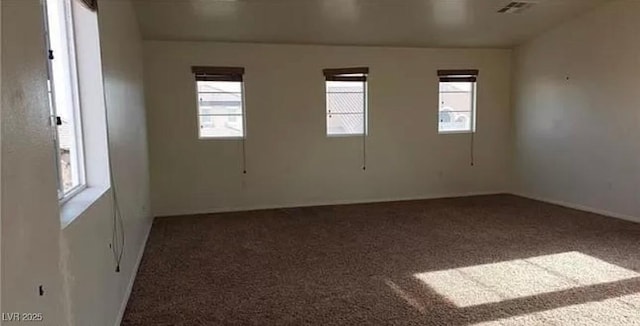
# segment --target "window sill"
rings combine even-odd
[[[359,134],[327,134],[326,137],[329,138],[340,138],[357,137],[362,137],[367,135]]]
[[[65,229],[67,227],[80,216],[109,190],[110,186],[100,186],[96,187],[88,187],[76,194],[65,202],[61,204],[60,211],[61,229]]]
[[[226,136],[224,137],[200,137],[197,139],[202,140],[208,141],[212,140],[229,141],[240,141],[244,140],[244,137],[238,136],[239,137],[231,136]]]
[[[475,131],[463,130],[459,131],[439,131],[438,134],[470,134],[475,133]]]

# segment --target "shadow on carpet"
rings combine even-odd
[[[509,195],[282,209],[161,218],[155,220],[122,325],[523,325],[640,325],[640,225]]]

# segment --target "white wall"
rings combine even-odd
[[[111,135],[111,149],[115,179],[125,224],[127,245],[120,273],[116,273],[110,249],[112,204],[110,190],[103,195],[81,215],[62,230],[56,191],[56,175],[47,104],[45,54],[42,24],[42,10],[38,0],[2,1],[2,50],[3,80],[13,80],[2,85],[2,311],[43,312],[46,325],[115,325],[124,305],[151,222],[148,210],[148,176],[142,64],[142,43],[130,1],[102,1],[99,14],[106,99]],[[44,284],[45,296],[38,296],[38,284]]]
[[[194,43],[145,42],[145,55],[154,214],[164,215],[271,206],[413,198],[508,190],[510,177],[510,50],[455,50]],[[0,8],[2,120],[1,240],[2,282],[0,311],[43,312],[47,325],[113,325],[121,312],[150,223],[142,64],[142,43],[129,1],[101,1],[100,20],[104,70],[116,183],[125,219],[127,245],[121,273],[115,274],[108,244],[111,240],[111,200],[109,191],[67,227],[61,231],[46,93],[46,72],[42,34],[42,12],[38,0],[2,1]],[[636,34],[640,27],[640,1],[619,0],[570,22],[518,48],[516,61],[515,142],[516,191],[525,194],[631,217],[640,217],[640,144],[637,133],[640,128],[640,98],[636,89],[640,83],[640,47]],[[248,175],[241,174],[239,142],[197,141],[194,88],[189,65],[245,65],[248,120]],[[369,160],[367,172],[360,170],[360,138],[325,138],[324,101],[321,68],[362,65],[371,66]],[[437,93],[436,68],[480,68],[479,103],[476,166],[468,166],[469,135],[437,135]],[[38,294],[38,285],[44,286],[44,296]]]
[[[72,314],[76,325],[99,325],[113,325],[122,314],[124,306],[151,223],[149,212],[147,148],[143,90],[142,55],[142,44],[132,6],[129,1],[100,2],[99,18],[103,68],[110,137],[110,149],[115,179],[114,183],[123,215],[126,234],[126,246],[120,274],[115,272],[112,253],[108,245],[111,241],[112,219],[112,203],[109,192],[63,231],[64,239],[63,257],[67,257],[68,275],[71,279],[70,286],[70,297],[72,304]]]
[[[151,181],[153,214],[157,216],[267,207],[386,200],[501,192],[507,190],[510,170],[510,50],[425,49],[202,43],[146,41],[145,46],[145,80],[150,147]],[[248,174],[242,175],[240,141],[197,140],[196,100],[194,80],[190,70],[191,65],[245,66],[245,93],[248,130],[246,144]],[[368,166],[366,172],[361,169],[361,138],[326,138],[325,131],[324,80],[321,69],[331,67],[364,66],[370,66],[369,99],[369,135],[367,141]],[[438,88],[436,70],[443,68],[480,68],[478,104],[478,131],[476,137],[476,165],[471,168],[469,157],[470,135],[437,135]]]
[[[515,138],[515,164],[518,177],[516,191],[522,194],[640,221],[640,96],[638,91],[640,86],[640,1],[632,0],[612,1],[529,42],[518,48],[515,57],[515,77],[516,81],[514,122]]]
[[[77,68],[81,81],[78,86],[79,90],[79,100],[81,109],[82,127],[84,150],[83,154],[85,160],[92,163],[85,165],[86,184],[90,187],[105,188],[109,186],[109,176],[106,123],[106,109],[101,58],[101,52],[98,21],[98,17],[96,13],[90,10],[80,1],[73,0],[72,5],[73,13]]]
[[[12,83],[3,83],[1,91],[2,105],[2,205],[1,209],[2,221],[2,276],[2,312],[42,312],[49,324],[64,325],[61,273],[58,268],[60,229],[56,188],[56,177],[51,132],[49,128],[49,114],[46,85],[46,71],[43,41],[42,9],[38,0],[2,1],[2,79]],[[40,296],[37,289],[42,284],[45,294]]]

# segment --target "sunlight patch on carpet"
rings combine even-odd
[[[452,302],[459,307],[467,307],[497,302],[593,285],[640,277],[639,273],[611,264],[591,256],[578,252],[562,253],[496,263],[438,271],[414,274],[415,277]]]
[[[473,326],[490,326],[543,325],[572,326],[576,325],[589,326],[625,326],[640,325],[640,294],[634,294],[615,298],[581,304],[568,306],[550,310],[524,315],[475,324]]]

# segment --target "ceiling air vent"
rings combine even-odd
[[[522,0],[518,1],[513,1],[508,4],[504,7],[499,10],[498,9],[498,13],[511,14],[520,13],[532,7],[537,1],[525,0]]]

